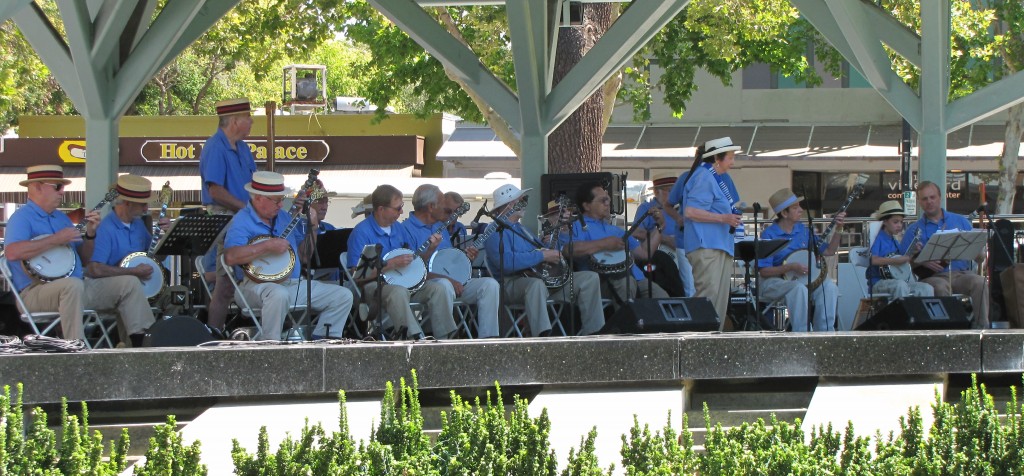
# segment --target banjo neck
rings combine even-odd
[[[102,199],[88,212],[85,215],[89,213],[98,211],[115,199],[119,195],[116,189],[110,189]],[[77,224],[73,227],[80,232],[84,233],[87,222],[84,218]]]
[[[172,191],[168,180],[164,185],[161,191],[161,208],[157,218],[154,222],[152,228],[152,239],[147,253],[150,257],[155,252],[161,238],[162,230],[159,225],[159,221],[166,217],[167,210],[171,197]]]
[[[826,243],[830,241],[833,233],[834,233],[838,218],[838,215],[846,211],[853,201],[858,198],[863,191],[864,185],[868,179],[868,174],[858,174],[855,185],[827,226],[821,236],[821,240]]]
[[[466,212],[470,209],[470,205],[464,201],[448,218],[441,222],[441,226],[437,228],[437,230],[431,233],[428,237],[416,250],[415,254],[420,255],[428,249],[431,239],[434,235],[441,234],[453,223]]]
[[[479,236],[474,239],[471,246],[472,246],[480,250],[489,237],[498,229],[498,225],[497,221],[492,221]],[[498,217],[504,220],[506,219],[514,213],[523,209],[526,205],[526,200],[519,200],[511,208]]]

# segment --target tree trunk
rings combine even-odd
[[[1008,118],[1004,134],[1004,147],[1000,161],[997,202],[995,213],[1000,214],[1008,214],[1012,213],[1015,196],[1018,171],[1018,160],[1022,131],[1022,122],[1024,122],[1024,105],[1019,104],[1008,108]]]
[[[600,89],[592,96],[549,136],[548,165],[548,173],[566,173],[597,172],[601,170],[605,106],[604,91]],[[559,28],[553,76],[553,84],[557,85],[580,60],[608,29],[613,21],[614,4],[586,3],[584,11],[584,22],[581,27],[569,28]]]

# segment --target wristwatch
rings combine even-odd
[[[89,236],[88,234],[85,234],[83,237],[84,240],[94,240],[96,237],[96,235]]]

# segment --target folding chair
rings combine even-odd
[[[236,279],[233,272],[233,267],[227,265],[224,254],[219,257],[221,265],[228,271],[226,274],[234,289],[236,301],[241,300],[240,310],[243,316],[248,317],[252,319],[258,332],[253,336],[254,339],[262,336],[263,330],[261,320],[261,308],[255,308],[251,306],[240,288],[240,283]],[[306,304],[298,304],[293,302],[289,304],[289,310],[286,316],[286,323],[295,328],[298,324],[292,316],[293,313],[306,310]],[[277,336],[276,340],[280,340],[283,336]]]
[[[510,304],[506,302],[504,306],[503,314],[507,317],[510,327],[505,333],[503,337],[509,337],[514,334],[517,337],[523,337],[523,328],[527,318],[525,305],[519,304]],[[549,298],[546,302],[552,333],[558,332],[562,336],[566,336],[567,334],[561,322],[560,316],[566,302],[553,300]],[[496,276],[490,268],[489,262],[485,261],[484,263],[488,273],[492,276]]]
[[[33,332],[38,335],[57,337],[57,332],[60,328],[60,313],[51,311],[41,311],[33,312],[28,309],[13,282],[6,257],[0,251],[0,273],[3,277],[5,283],[15,297],[21,320],[30,326]],[[114,347],[110,334],[116,327],[116,322],[109,326],[94,310],[83,310],[83,329],[87,329],[91,326],[97,326],[100,331],[100,336],[94,339],[90,339],[87,332],[86,345],[90,348],[96,348],[105,343],[108,348]]]

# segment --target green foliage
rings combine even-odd
[[[666,424],[660,432],[651,433],[649,427],[645,424],[642,429],[634,414],[634,424],[628,436],[623,434],[621,453],[626,476],[694,474],[698,467],[698,458],[692,447],[693,443],[692,436],[688,429],[688,419],[684,416],[682,425],[684,429],[682,435],[677,435],[671,424],[671,414],[669,414]]]
[[[176,420],[174,416],[168,416],[165,424],[159,425],[154,428],[154,436],[149,439],[149,447],[145,455],[146,459],[144,465],[135,467],[134,475],[139,476],[182,476],[203,475],[207,474],[207,469],[200,461],[200,444],[198,440],[187,446],[182,445],[182,438],[176,427]]]

